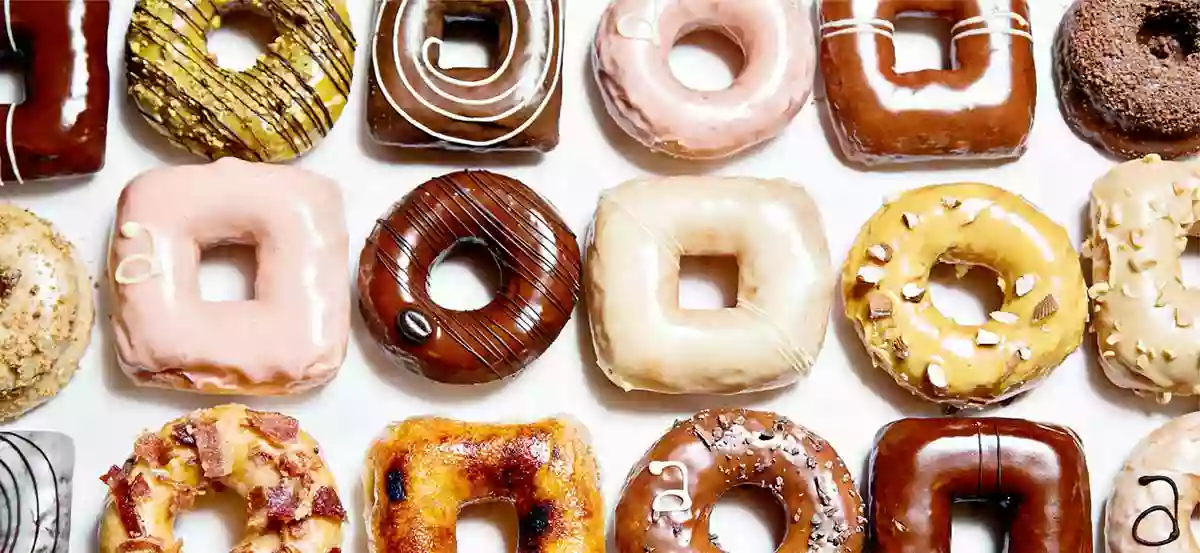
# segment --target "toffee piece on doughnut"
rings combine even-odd
[[[373,138],[380,143],[409,147],[429,147],[460,150],[532,150],[546,152],[555,148],[559,141],[559,116],[561,109],[566,0],[384,0],[378,8],[372,44],[372,69],[367,108],[368,127]],[[447,67],[441,60],[443,42],[454,26],[489,29],[496,35],[484,37],[494,45],[487,67]]]
[[[288,160],[310,151],[332,129],[347,102],[353,77],[355,41],[344,0],[137,0],[128,33],[126,58],[128,91],[147,121],[174,144],[206,159],[235,157],[250,161],[272,162]],[[220,27],[222,14],[241,9],[255,9],[271,19],[279,35],[252,67],[242,72],[221,68],[206,46],[208,33]]]
[[[71,503],[75,453],[73,441],[66,435],[54,432],[0,431],[0,465],[6,470],[0,471],[0,489],[5,499],[0,505],[0,533],[8,550],[36,553],[68,553],[71,525]]]
[[[904,419],[890,424],[882,429],[870,458],[870,511],[872,543],[878,553],[950,551],[952,504],[958,501],[984,501],[1001,505],[1010,524],[1007,533],[1007,551],[1013,553],[1091,553],[1093,543],[1089,476],[1082,447],[1077,436],[1068,428],[1016,419],[990,418]]]
[[[1200,24],[1200,4],[1187,0],[1077,0],[1064,17],[1055,47],[1055,75],[1063,114],[1071,128],[1083,139],[1117,157],[1134,158],[1155,154],[1168,158],[1187,156],[1200,150],[1200,45],[1195,31]]]
[[[852,476],[837,452],[821,437],[777,414],[743,409],[704,410],[687,420],[678,421],[630,471],[615,513],[615,536],[617,553],[643,553],[653,551],[676,553],[698,553],[718,550],[709,531],[711,511],[721,495],[737,486],[757,486],[770,492],[783,508],[787,529],[777,551],[836,551],[840,553],[860,553],[864,547],[866,518]]]
[[[580,295],[581,261],[575,235],[548,202],[518,180],[486,171],[460,171],[429,180],[408,194],[380,219],[360,254],[358,280],[359,305],[371,335],[400,366],[438,382],[457,384],[478,384],[512,377],[543,353],[558,336],[572,313]],[[433,301],[428,291],[431,272],[454,248],[467,244],[482,245],[499,267],[500,283],[491,302],[477,310],[461,311],[444,308]]]
[[[1080,345],[1087,319],[1087,291],[1076,252],[1066,231],[1024,199],[1006,190],[985,184],[963,183],[929,186],[905,192],[882,207],[864,226],[846,259],[841,284],[846,316],[853,322],[875,366],[886,370],[898,384],[921,398],[959,408],[978,408],[1008,399],[1034,387]],[[995,271],[1005,302],[981,325],[961,324],[939,312],[928,294],[930,273],[937,263],[983,267]]]
[[[6,38],[0,40],[0,65],[19,68],[24,76],[27,97],[19,104],[0,105],[0,117],[5,123],[0,134],[0,179],[9,183],[93,174],[101,170],[105,162],[109,90],[108,45],[108,27],[110,4],[108,0],[4,0],[1,27]]]
[[[152,552],[180,552],[184,544],[173,531],[176,517],[192,507],[197,497],[226,490],[241,496],[246,504],[245,535],[231,551],[298,551],[320,553],[340,553],[346,512],[340,499],[334,477],[320,455],[317,442],[299,427],[298,420],[280,413],[256,411],[234,403],[196,411],[167,423],[159,431],[142,433],[134,443],[132,455],[99,478],[110,488],[99,531],[98,553]]]
[[[1112,492],[1106,504],[1104,534],[1108,553],[1194,553],[1200,549],[1195,531],[1190,523],[1191,515],[1200,505],[1200,488],[1195,479],[1195,444],[1200,438],[1200,413],[1192,413],[1172,420],[1150,433],[1135,446],[1115,479]]]
[[[411,552],[456,553],[455,524],[460,507],[478,502],[506,502],[514,506],[518,521],[518,551],[525,553],[603,553],[605,549],[605,526],[597,465],[581,425],[555,417],[527,424],[480,424],[424,416],[393,424],[370,449],[365,464],[363,482],[370,553]]]
[[[949,159],[1004,159],[1022,156],[1034,120],[1036,79],[1029,10],[1026,0],[845,0],[820,2],[821,60],[830,114],[843,156],[853,163],[868,165]],[[898,16],[919,11],[951,21],[951,68],[898,73],[894,68],[898,54],[894,41]]]

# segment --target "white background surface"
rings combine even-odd
[[[886,194],[931,183],[971,180],[995,184],[1025,196],[1066,227],[1077,244],[1083,237],[1089,186],[1113,164],[1070,133],[1061,118],[1050,74],[1052,38],[1068,0],[1031,0],[1039,79],[1038,114],[1028,153],[1019,161],[997,166],[862,172],[844,166],[833,153],[819,93],[779,139],[725,163],[678,162],[645,152],[610,123],[592,85],[588,51],[604,0],[568,0],[561,147],[546,156],[409,153],[375,147],[367,137],[364,117],[373,6],[369,0],[348,0],[359,43],[353,99],[328,139],[297,165],[335,178],[343,186],[351,241],[351,270],[376,218],[410,189],[432,176],[465,167],[488,168],[517,177],[550,199],[582,238],[601,190],[645,174],[697,173],[789,178],[804,184],[822,209],[834,263],[839,267],[858,230]],[[319,391],[291,399],[232,398],[257,408],[280,410],[296,417],[321,444],[351,516],[344,548],[349,553],[367,553],[361,518],[360,463],[371,441],[390,422],[417,415],[436,414],[481,421],[519,421],[569,413],[589,428],[601,466],[606,515],[611,515],[627,471],[674,420],[708,407],[741,406],[779,411],[829,439],[863,483],[866,457],[877,429],[897,417],[938,415],[938,407],[915,400],[870,365],[850,325],[842,318],[840,300],[835,306],[824,349],[809,380],[779,391],[729,398],[677,397],[621,392],[595,366],[582,307],[554,345],[518,378],[501,384],[470,388],[441,386],[392,369],[365,332],[356,308],[348,356],[339,377]],[[96,550],[94,538],[106,491],[97,477],[130,454],[134,437],[188,411],[222,402],[222,398],[137,388],[116,368],[103,296],[92,344],[77,376],[58,397],[10,427],[61,430],[74,438],[78,452],[71,546],[78,553]],[[169,145],[143,122],[124,94],[123,48],[133,0],[114,0],[109,41],[112,89],[108,166],[101,174],[85,182],[8,186],[0,195],[53,221],[81,250],[102,291],[106,285],[102,263],[116,200],[123,185],[140,172],[158,166],[198,161]],[[991,410],[987,415],[1020,417],[1068,425],[1080,433],[1086,448],[1097,520],[1121,462],[1138,440],[1168,418],[1193,410],[1197,402],[1185,398],[1163,407],[1111,386],[1098,368],[1093,347],[1078,350],[1041,387],[1007,407]],[[216,518],[211,512],[186,515],[179,526],[191,552],[226,549],[240,532],[240,508],[235,505]],[[715,525],[724,546],[735,553],[763,553],[771,547],[770,524],[744,520],[747,515],[726,508]],[[463,533],[460,552],[487,553],[512,550],[511,530],[501,533],[476,520]],[[979,529],[956,524],[955,552],[991,551],[995,548]],[[235,295],[237,271],[226,265],[207,272],[206,287],[223,296]],[[462,298],[451,279],[446,296]],[[693,286],[684,295],[704,295]]]

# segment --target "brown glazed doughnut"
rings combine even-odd
[[[25,77],[27,98],[20,105],[0,105],[0,116],[5,122],[4,130],[0,132],[4,161],[0,162],[0,178],[7,182],[85,175],[98,172],[104,166],[108,112],[109,78],[107,42],[110,5],[108,0],[4,0],[3,5],[3,32],[6,38],[0,41],[0,59],[21,69]]]
[[[931,419],[903,419],[883,427],[870,458],[870,495],[871,537],[877,553],[950,552],[952,505],[955,501],[985,501],[1000,504],[1008,521],[1008,553],[1091,553],[1093,544],[1089,479],[1082,448],[1077,436],[1068,428],[1016,419],[990,418],[935,418]]]
[[[550,151],[558,145],[565,16],[565,0],[381,0],[372,41],[372,66],[367,111],[368,126],[373,139],[384,144],[409,147],[431,147],[460,150],[521,150]],[[493,57],[487,68],[442,68],[439,59],[447,21],[495,26]]]
[[[458,384],[478,384],[510,377],[539,356],[555,340],[570,317],[580,295],[581,258],[575,236],[548,202],[517,180],[487,171],[462,171],[441,176],[417,187],[381,218],[360,255],[358,285],[361,312],[373,336],[400,366],[439,382]],[[429,273],[454,247],[473,242],[485,246],[500,270],[500,285],[492,302],[476,311],[456,311],[439,306],[429,297]]]
[[[1027,0],[860,0],[821,2],[821,61],[831,118],[844,156],[851,162],[864,165],[945,159],[1004,159],[1022,156],[1034,120],[1036,76]],[[897,55],[893,43],[897,16],[914,12],[932,14],[955,23],[951,35],[954,68],[898,73],[893,69]]]
[[[1066,120],[1080,137],[1116,156],[1131,159],[1157,153],[1167,160],[1200,152],[1200,54],[1200,34],[1195,30],[1200,23],[1200,4],[1192,0],[1078,0],[1064,17],[1055,48],[1055,71],[1062,109]]]
[[[834,553],[859,553],[863,547],[866,519],[852,476],[835,450],[822,438],[776,414],[742,409],[705,410],[686,420],[677,422],[648,452],[630,472],[615,513],[615,538],[618,553],[705,553],[719,550],[709,533],[709,516],[722,494],[737,486],[758,486],[772,493],[785,511],[788,529],[778,552],[820,551]]]

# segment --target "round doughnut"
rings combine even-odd
[[[836,551],[840,553],[859,553],[864,548],[866,517],[851,474],[835,450],[821,437],[777,414],[743,409],[705,410],[688,419],[677,422],[630,471],[614,515],[616,548],[619,553],[644,553],[648,551],[688,553],[720,550],[709,531],[710,514],[721,495],[737,486],[757,486],[771,493],[785,512],[787,530],[778,551]]]
[[[471,423],[435,417],[420,417],[394,424],[373,444],[366,458],[363,480],[368,538],[371,553],[394,552],[456,553],[455,528],[460,508],[482,502],[510,503],[517,514],[517,549],[522,553],[605,553],[604,501],[600,493],[597,465],[581,425],[562,419],[546,419],[526,424],[493,424]]]
[[[345,514],[332,474],[320,456],[317,444],[309,435],[300,430],[296,419],[274,412],[262,412],[231,404],[196,411],[166,424],[160,431],[143,433],[136,441],[132,454],[121,466],[113,466],[101,479],[110,488],[100,526],[99,553],[125,553],[135,551],[155,553],[179,552],[183,544],[174,534],[173,525],[179,515],[190,508],[198,496],[227,489],[245,498],[247,518],[244,537],[231,551],[236,552],[274,551],[286,552],[340,553]]]
[[[373,337],[400,366],[435,381],[457,384],[478,384],[511,377],[542,354],[557,337],[569,319],[580,294],[581,260],[575,236],[549,203],[516,179],[485,171],[459,171],[430,180],[409,193],[380,219],[360,255],[358,279],[359,307]],[[492,302],[476,310],[458,311],[439,306],[429,296],[430,273],[454,248],[470,243],[485,247],[500,271],[500,283]]]
[[[1200,413],[1192,413],[1171,420],[1148,435],[1135,446],[1116,478],[1105,511],[1106,516],[1104,534],[1108,553],[1197,553],[1200,549],[1198,538],[1189,522],[1194,511],[1200,504],[1200,485],[1196,479],[1195,445],[1200,439]]]
[[[905,193],[884,205],[864,226],[848,255],[841,279],[846,316],[853,321],[874,365],[889,372],[900,386],[925,399],[960,408],[985,406],[1014,396],[1033,387],[1081,343],[1087,316],[1087,294],[1077,255],[1065,230],[1022,198],[1002,189],[984,184],[964,183],[922,187]],[[997,273],[1005,301],[984,325],[961,325],[939,312],[926,293],[930,272],[939,263],[986,267]]]
[[[275,162],[290,159],[310,151],[332,128],[345,106],[351,86],[356,43],[343,0],[137,0],[129,30],[126,58],[128,90],[144,117],[176,145],[206,158],[236,157],[251,161]],[[253,67],[241,72],[221,68],[207,49],[207,34],[220,27],[222,15],[238,9],[254,9],[271,18],[279,35]]]
[[[13,204],[0,204],[0,328],[4,329],[0,342],[0,422],[15,419],[57,394],[73,376],[90,341],[95,312],[91,282],[87,268],[71,243],[57,232],[50,223]]]
[[[1200,151],[1200,55],[1200,40],[1195,29],[1200,23],[1200,4],[1190,0],[1078,0],[1070,9],[1063,20],[1056,45],[1055,70],[1062,110],[1069,125],[1085,140],[1119,157],[1132,158],[1153,154],[1174,158]]]
[[[1200,212],[1200,164],[1164,161],[1157,154],[1119,165],[1095,183],[1091,192],[1090,235],[1084,253],[1092,257],[1093,285],[1089,292],[1094,299],[1096,315],[1093,322],[1099,346],[1101,366],[1112,383],[1140,394],[1154,394],[1164,403],[1174,395],[1200,395],[1200,329],[1196,323],[1200,313],[1200,293],[1182,284],[1181,256],[1187,245],[1188,235],[1198,235],[1193,226]]]
[[[806,103],[813,85],[816,57],[809,15],[792,0],[746,0],[735,2],[708,0],[612,0],[600,23],[593,50],[594,75],[609,114],[624,131],[647,147],[680,158],[703,159],[727,157],[779,135]],[[676,79],[667,63],[670,51],[678,40],[700,29],[720,32],[741,48],[746,62],[730,87],[719,91],[691,90]]]

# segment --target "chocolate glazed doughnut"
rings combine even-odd
[[[4,0],[2,30],[6,38],[0,40],[0,64],[19,67],[26,78],[26,98],[22,104],[0,105],[0,117],[5,125],[0,137],[4,161],[0,162],[0,179],[21,183],[27,180],[84,175],[98,172],[104,165],[108,111],[109,71],[107,61],[107,37],[110,8],[108,0]]]
[[[580,295],[581,260],[576,238],[549,203],[516,179],[484,171],[463,171],[449,174],[422,184],[394,206],[377,225],[360,256],[358,284],[361,311],[374,338],[402,366],[436,381],[457,384],[484,383],[512,376],[537,357],[554,341],[568,320]],[[476,311],[457,311],[441,307],[429,298],[429,272],[455,247],[466,243],[483,244],[499,266],[501,283],[492,302]]]
[[[860,553],[864,543],[866,518],[853,479],[837,452],[822,438],[774,413],[738,409],[702,411],[690,419],[677,422],[630,472],[616,510],[615,539],[618,553],[684,553],[720,551],[708,532],[711,510],[722,494],[737,486],[759,486],[773,494],[785,512],[788,530],[777,552],[815,551],[845,553]]]
[[[871,537],[878,553],[949,552],[951,544],[951,505],[956,501],[986,501],[1001,504],[1009,521],[1008,553],[1091,553],[1093,544],[1089,479],[1080,441],[1068,428],[1015,419],[989,418],[959,419],[932,419],[903,419],[883,428],[870,458],[870,491]]]

